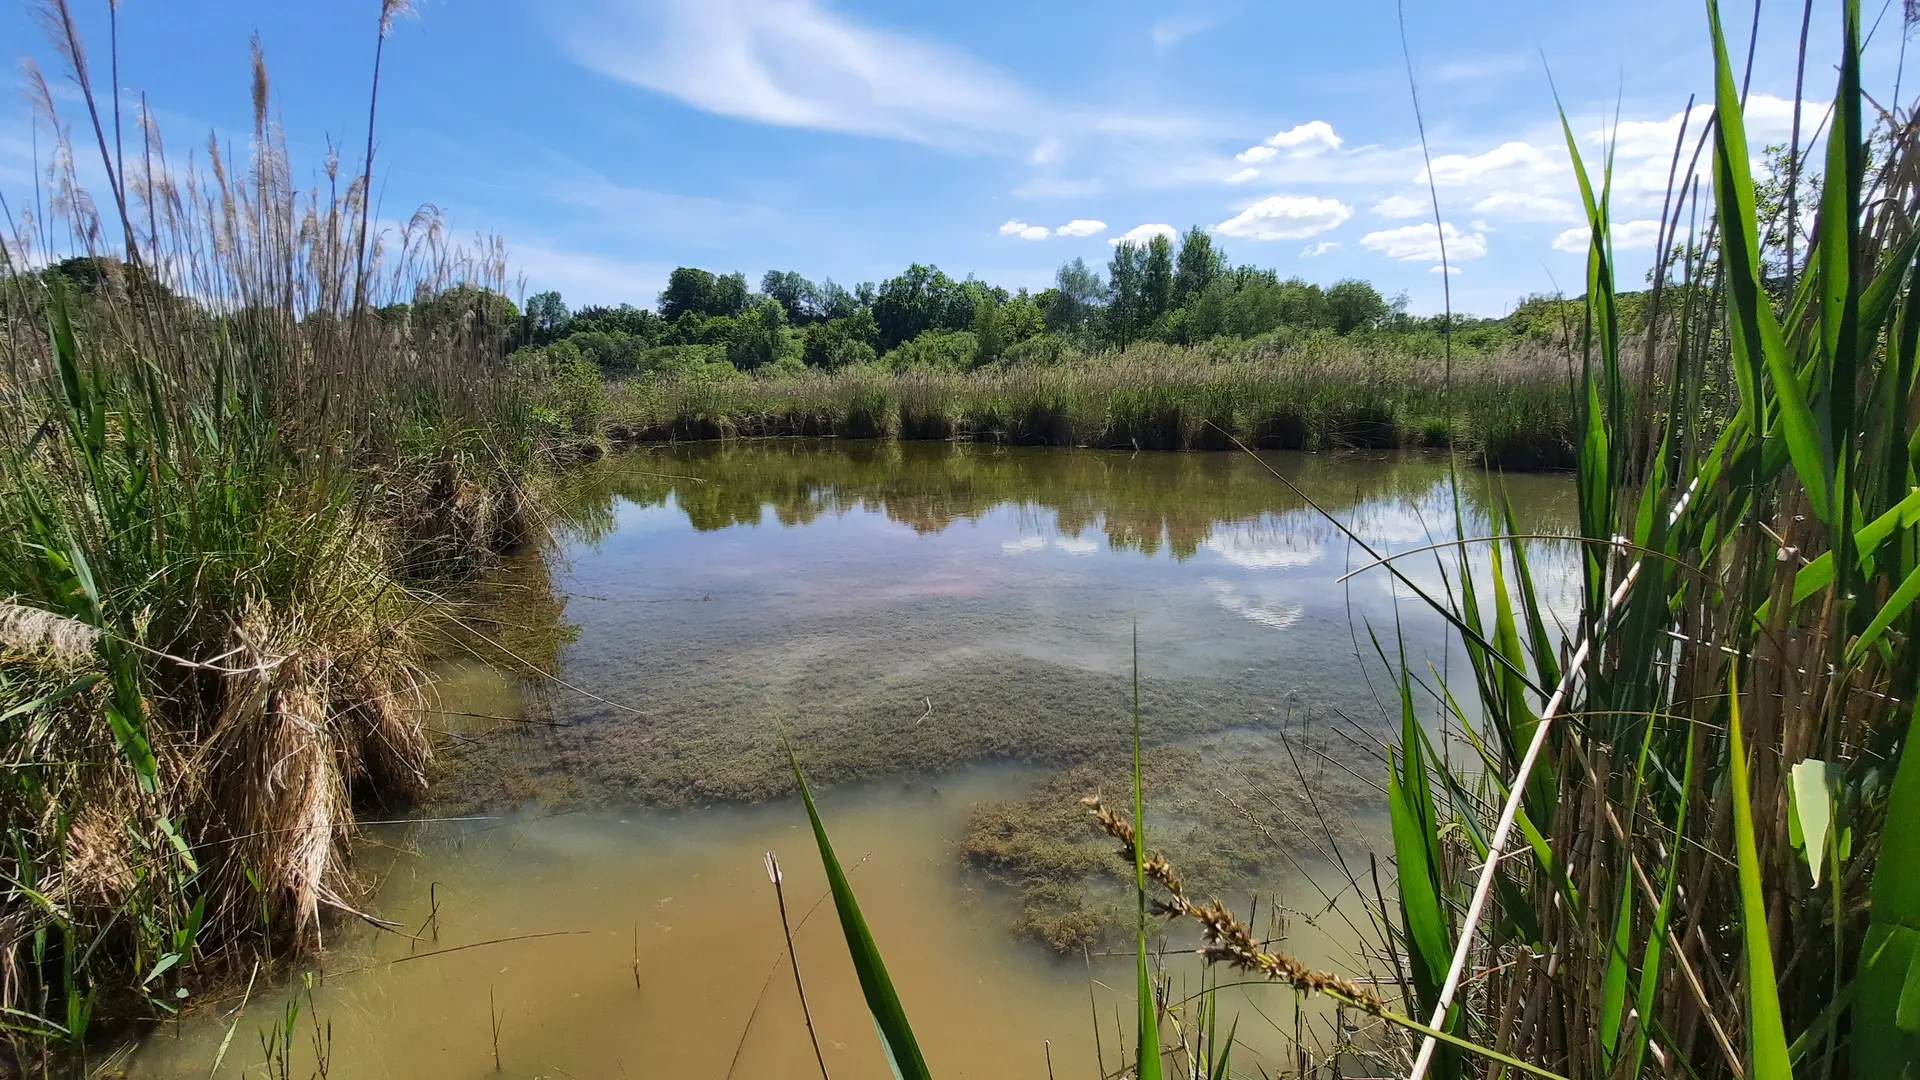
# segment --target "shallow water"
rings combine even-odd
[[[561,550],[528,573],[547,572],[565,604],[503,605],[492,639],[555,643],[561,684],[530,688],[474,660],[450,663],[436,722],[446,733],[438,815],[480,818],[379,829],[366,861],[385,878],[370,907],[426,940],[340,926],[294,1044],[295,1076],[313,1072],[312,1015],[331,1026],[331,1077],[480,1076],[494,1070],[493,1013],[504,1075],[532,1076],[815,1076],[762,852],[781,855],[797,945],[824,1054],[834,1077],[887,1076],[829,905],[813,910],[825,887],[778,746],[784,728],[824,793],[822,809],[853,880],[936,1073],[948,1076],[1044,1076],[1092,1075],[1096,1053],[1118,1065],[1131,961],[1095,958],[1092,1008],[1103,1026],[1096,1050],[1086,967],[1010,934],[1012,893],[964,866],[955,849],[972,807],[1018,797],[1056,769],[1123,750],[1131,723],[1129,673],[1136,625],[1147,736],[1247,769],[1282,723],[1336,717],[1349,737],[1319,744],[1334,766],[1311,769],[1341,827],[1343,855],[1361,862],[1379,839],[1377,796],[1339,774],[1379,772],[1361,741],[1383,724],[1368,629],[1404,633],[1409,656],[1449,664],[1439,624],[1378,570],[1335,583],[1369,558],[1265,469],[1269,464],[1377,548],[1402,551],[1450,534],[1455,506],[1444,461],[1415,455],[1159,454],[791,440],[620,454],[572,474],[562,495]],[[1285,948],[1312,963],[1363,973],[1354,895],[1330,910],[1318,890],[1341,875],[1305,846],[1257,864],[1262,909],[1287,912]],[[205,1076],[233,1022],[232,999],[147,1042],[135,1076]],[[1251,1060],[1290,1064],[1293,994],[1263,987],[1247,1000],[1239,1035]],[[259,987],[234,1030],[222,1075],[263,1075],[259,1031],[282,1012],[289,990]],[[1572,485],[1562,476],[1507,479],[1524,530],[1569,529]],[[1467,472],[1460,501],[1472,529],[1484,516],[1484,474]],[[1570,599],[1564,554],[1545,549],[1537,573]],[[1443,585],[1429,555],[1402,563],[1425,588]]]

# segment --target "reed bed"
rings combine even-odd
[[[19,1063],[84,1065],[89,1038],[104,1024],[170,1015],[245,960],[287,955],[319,943],[330,918],[359,915],[350,846],[358,808],[404,802],[422,792],[430,746],[412,706],[441,607],[431,586],[524,539],[533,527],[524,487],[546,435],[536,417],[544,376],[506,366],[504,330],[485,301],[505,283],[499,249],[456,249],[430,212],[393,233],[370,227],[371,165],[350,176],[328,161],[318,190],[301,190],[270,116],[268,66],[255,48],[253,146],[241,162],[210,140],[203,157],[170,155],[144,112],[121,124],[118,94],[94,93],[93,74],[66,0],[49,0],[42,12],[86,114],[76,134],[33,72],[42,121],[58,133],[47,221],[8,207],[14,234],[0,238],[0,711],[7,756],[0,764],[0,1013]],[[97,147],[107,190],[95,197],[81,185],[75,145]],[[396,4],[382,9],[383,41]]]
[[[1804,212],[1814,243],[1796,256],[1764,250],[1738,72],[1713,2],[1714,119],[1679,135],[1661,243],[1675,270],[1649,296],[1649,340],[1674,342],[1671,351],[1628,347],[1619,333],[1606,166],[1590,172],[1569,126],[1566,137],[1591,231],[1574,425],[1583,589],[1577,620],[1554,627],[1512,523],[1407,557],[1436,560],[1415,579],[1394,559],[1371,565],[1449,621],[1466,656],[1465,672],[1409,660],[1385,627],[1371,640],[1395,680],[1399,740],[1383,755],[1394,842],[1387,881],[1354,880],[1380,928],[1379,969],[1361,976],[1309,970],[1257,940],[1225,905],[1198,902],[1151,844],[1136,735],[1132,807],[1091,806],[1136,873],[1139,1017],[1128,1076],[1227,1076],[1224,1051],[1180,1057],[1179,1023],[1152,974],[1152,935],[1164,919],[1199,925],[1204,958],[1251,978],[1333,998],[1372,1017],[1376,1069],[1407,1077],[1908,1077],[1920,1074],[1914,989],[1920,954],[1920,758],[1907,747],[1920,671],[1913,645],[1920,620],[1920,120],[1907,105],[1869,120],[1860,83],[1861,15],[1857,0],[1841,3],[1835,104],[1811,160],[1821,194]],[[883,1040],[905,1076],[930,1076],[877,963],[862,971]],[[857,964],[877,953],[849,893],[835,889]],[[1702,172],[1679,167],[1697,147]],[[815,814],[823,858],[834,859]]]
[[[1454,368],[1450,395],[1444,359],[1369,348],[1336,339],[1295,348],[1271,342],[1193,346],[1148,345],[1073,361],[953,372],[867,368],[762,378],[636,379],[611,386],[605,431],[614,442],[665,441],[792,435],[873,439],[985,441],[999,443],[1160,450],[1226,450],[1237,439],[1251,446],[1293,449],[1455,447],[1492,466],[1516,470],[1572,467],[1574,459],[1573,380],[1568,358],[1541,347],[1462,359]]]

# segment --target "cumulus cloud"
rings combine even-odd
[[[1538,179],[1553,175],[1568,167],[1558,158],[1524,141],[1509,141],[1483,153],[1475,155],[1457,154],[1444,155],[1433,159],[1430,170],[1424,169],[1414,178],[1417,183],[1428,183],[1430,172],[1433,183],[1443,186],[1455,186],[1471,184],[1494,178]]]
[[[1615,224],[1610,228],[1615,251],[1651,250],[1661,237],[1661,222],[1651,219],[1642,219]],[[1576,254],[1586,254],[1590,245],[1590,229],[1584,225],[1563,231],[1552,242],[1553,249]]]
[[[1449,221],[1437,229],[1429,222],[1369,233],[1361,239],[1362,246],[1393,259],[1437,263],[1441,261],[1441,242],[1444,237],[1448,262],[1476,259],[1487,255],[1486,237],[1481,233],[1462,233]]]
[[[1404,195],[1393,195],[1383,199],[1372,207],[1372,212],[1379,216],[1394,219],[1416,217],[1428,212],[1430,208],[1430,202]]]
[[[1305,196],[1274,195],[1250,205],[1233,218],[1214,226],[1215,230],[1227,236],[1261,240],[1302,239],[1336,228],[1352,216],[1352,208],[1333,199]]]
[[[1303,248],[1301,252],[1301,257],[1309,258],[1321,256],[1342,246],[1340,241],[1321,241]]]
[[[1237,184],[1244,183],[1258,177],[1260,173],[1258,169],[1248,167],[1237,171],[1225,178],[1224,182],[1230,184]]]
[[[1258,145],[1250,148],[1236,155],[1236,160],[1246,163],[1258,163],[1270,160],[1278,155],[1278,150],[1271,146],[1265,145]]]
[[[1056,236],[1081,237],[1094,235],[1106,230],[1107,226],[1105,222],[1094,219],[1082,219],[1073,220],[1059,227],[1054,231]]]
[[[1109,240],[1110,244],[1117,245],[1123,242],[1145,245],[1155,236],[1164,236],[1170,239],[1177,237],[1178,232],[1173,226],[1165,224],[1150,223],[1137,226],[1120,236]]]
[[[1265,140],[1266,146],[1289,149],[1304,153],[1315,153],[1322,149],[1338,149],[1344,142],[1329,123],[1319,120],[1314,120],[1275,134]]]
[[[999,234],[1003,236],[1016,236],[1024,240],[1044,240],[1049,234],[1049,230],[1043,226],[1033,225],[1017,220],[1008,220],[999,227]]]

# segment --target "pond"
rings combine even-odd
[[[138,1077],[266,1074],[264,1036],[297,1000],[291,1074],[348,1078],[439,1076],[817,1076],[763,853],[776,852],[814,1026],[833,1077],[888,1076],[843,947],[783,745],[795,748],[936,1074],[1083,1077],[1118,1067],[1131,1011],[1124,890],[1077,797],[1125,790],[1137,664],[1152,843],[1307,963],[1382,976],[1366,906],[1378,900],[1369,857],[1384,852],[1383,749],[1399,713],[1378,647],[1443,670],[1465,660],[1409,589],[1378,569],[1339,579],[1373,561],[1330,517],[1385,553],[1452,537],[1456,511],[1479,533],[1498,482],[1527,532],[1570,532],[1573,488],[1565,477],[1462,474],[1457,499],[1446,459],[1412,454],[1171,454],[933,444],[775,440],[635,450],[577,468],[558,481],[553,547],[509,564],[471,603],[466,658],[451,653],[428,717],[442,738],[435,802],[412,821],[368,828],[369,913],[398,927],[336,926],[311,991],[261,979],[149,1038],[130,1065]],[[1230,992],[1247,1063],[1292,1068],[1296,1002],[1291,990]],[[1570,606],[1576,586],[1566,551],[1543,544],[1534,569],[1551,596]],[[1400,559],[1406,577],[1435,593],[1455,583],[1452,550]],[[1199,988],[1199,968],[1170,961],[1177,995]],[[1330,1045],[1326,1011],[1311,1004],[1299,1023]]]

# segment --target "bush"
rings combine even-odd
[[[888,353],[883,359],[884,365],[896,371],[920,369],[955,372],[966,371],[972,367],[979,352],[978,338],[972,331],[947,331],[931,330],[923,333]]]

